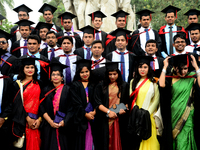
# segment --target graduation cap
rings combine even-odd
[[[31,9],[25,5],[23,4],[13,9],[15,12],[19,13],[21,11],[28,13],[27,14],[33,10]]]
[[[198,23],[192,23],[186,28],[184,29],[188,31],[195,30],[200,30],[200,24]]]
[[[181,9],[178,8],[171,5],[168,6],[161,11],[162,12],[168,14],[166,13],[171,13],[172,11],[175,15],[177,19],[177,12],[181,10]]]
[[[91,66],[92,62],[91,60],[83,59],[79,59],[81,60],[77,60],[77,61],[73,63],[77,65],[76,67],[76,71],[77,70],[81,68],[86,67],[90,70],[91,70]]]
[[[122,10],[119,10],[119,11],[111,15],[112,16],[116,18],[117,19],[120,17],[125,17],[125,19],[127,15],[128,15],[130,14]]]
[[[83,33],[93,34],[93,35],[98,32],[100,32],[91,26],[89,25],[86,26],[80,29]]]
[[[187,65],[188,69],[189,72],[194,70],[194,69],[191,63],[192,59],[190,56],[191,55],[193,55],[198,63],[198,55],[195,55],[191,53],[188,54],[184,54],[173,56],[169,59],[169,64],[170,64],[175,67],[178,67],[180,64]]]
[[[45,11],[51,11],[52,15],[57,9],[57,8],[53,6],[46,3],[44,3],[41,8],[40,8],[38,12],[40,12],[44,14]]]
[[[111,35],[112,35],[116,37],[123,35],[125,38],[126,36],[126,38],[128,41],[127,36],[127,35],[131,33],[133,31],[130,31],[125,29],[119,28],[116,29],[116,30],[111,33]]]
[[[54,57],[53,57],[50,62],[49,67],[51,68],[51,72],[54,71],[58,71],[63,72],[63,68],[64,69],[70,66],[67,66],[61,63]]]
[[[42,22],[38,22],[38,23],[35,28],[35,29],[39,30],[45,28],[47,28],[50,32],[51,27],[52,29],[53,24],[46,23]]]
[[[142,16],[150,16],[150,20],[152,20],[151,14],[154,13],[154,12],[147,9],[143,9],[145,10],[142,10],[135,13],[141,16],[139,17],[142,18]]]
[[[7,40],[11,38],[12,36],[12,35],[0,29],[0,38],[5,38]]]
[[[63,21],[64,19],[68,19],[72,20],[73,18],[77,17],[77,16],[69,12],[66,12],[62,14],[57,17],[61,19],[61,23],[63,26]]]
[[[0,14],[0,20],[7,19],[5,17]]]
[[[29,20],[24,19],[22,20],[21,20],[15,23],[16,24],[18,24],[20,26],[30,26],[35,23]]]
[[[23,65],[35,65],[35,60],[40,60],[37,58],[28,57],[26,58],[19,58],[21,61]]]
[[[105,64],[106,68],[106,70],[114,70],[118,69],[118,64],[120,63],[124,63],[122,62],[116,62],[108,61],[104,63],[101,64]]]
[[[191,15],[198,15],[196,16],[200,15],[200,11],[196,9],[191,9],[187,11],[184,15],[185,15],[189,17]]]
[[[102,18],[108,17],[106,15],[100,11],[96,11],[88,15],[89,16],[92,18],[92,22],[93,21],[95,17],[103,19]]]
[[[155,60],[152,58],[154,57],[148,56],[134,56],[135,60],[137,63],[137,64],[144,63],[150,66],[150,62]]]

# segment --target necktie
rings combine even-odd
[[[27,48],[24,48],[23,51],[23,55],[26,55],[27,53]],[[27,40],[24,40],[24,46],[27,46]]]
[[[172,43],[173,45],[172,38],[173,38],[172,35],[172,26],[168,27],[170,28],[170,33],[169,31],[170,35],[169,39],[170,45],[170,55],[173,54],[173,47]]]
[[[44,47],[47,48],[48,47],[46,42],[42,44],[46,46]]]
[[[197,51],[194,49],[196,49],[198,45],[196,44],[194,44],[194,48],[193,53],[197,54]]]
[[[64,32],[69,36],[70,36],[71,32]]]
[[[90,58],[90,48],[86,48],[87,52],[87,54],[86,59],[90,60],[91,56]]]
[[[33,55],[29,56],[32,58],[36,58],[37,57]]]
[[[123,80],[125,81],[125,65],[124,56],[124,52],[120,52],[121,56],[121,60],[119,61],[123,62],[121,64],[121,72]]]
[[[97,31],[96,36],[96,40],[99,40],[99,33]]]
[[[95,67],[95,69],[99,68],[99,62]],[[93,61],[96,63],[100,60],[95,60],[97,61]]]
[[[145,29],[146,33],[146,41],[148,41],[149,40],[149,36],[148,29]]]
[[[49,49],[51,50],[50,60],[50,62],[52,58],[55,57],[54,49],[55,50],[54,48]]]
[[[71,73],[70,66],[69,55],[65,54],[66,58],[66,66],[69,66],[65,69],[66,77],[65,75],[66,83],[68,86],[71,82]]]

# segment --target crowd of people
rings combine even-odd
[[[0,64],[0,141],[2,150],[86,150],[200,150],[200,134],[198,117],[200,104],[199,100],[200,94],[200,71],[199,66],[200,56],[200,25],[198,21],[199,10],[192,9],[185,13],[188,17],[188,26],[185,30],[182,26],[176,26],[177,13],[180,9],[170,5],[162,10],[165,15],[166,25],[161,27],[158,32],[150,27],[152,11],[146,9],[135,13],[140,16],[140,27],[133,32],[125,29],[127,13],[121,10],[111,15],[116,18],[117,29],[108,34],[100,29],[105,16],[100,10],[90,14],[93,26],[85,26],[77,32],[72,31],[72,19],[77,16],[68,12],[59,15],[63,29],[53,23],[53,14],[57,8],[45,3],[39,10],[43,15],[45,22],[38,22],[35,28],[31,26],[35,23],[29,20],[29,14],[32,10],[23,4],[14,9],[18,14],[19,20],[9,33],[0,29],[0,53],[1,57]],[[1,20],[6,18],[0,15]]]

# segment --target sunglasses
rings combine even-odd
[[[0,44],[6,44],[8,42],[6,41],[0,41]]]

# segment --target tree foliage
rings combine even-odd
[[[188,26],[187,20],[187,16],[183,15],[190,9],[199,9],[198,7],[199,3],[200,5],[199,0],[178,0],[180,1],[174,0],[165,0],[167,1],[161,0],[131,0],[131,4],[134,5],[135,5],[136,12],[144,9],[148,9],[155,12],[155,13],[152,14],[152,19],[151,24],[153,29],[154,28],[155,30],[159,30],[160,27],[164,25],[166,25],[165,16],[165,14],[160,11],[169,5],[172,5],[181,9],[177,14],[178,17],[176,21],[175,20],[176,25],[186,27]],[[140,21],[139,20],[139,16],[136,17],[137,21],[136,22]]]
[[[11,28],[15,25],[13,24],[6,19],[5,19],[3,20],[2,21],[2,22],[0,26],[0,30],[1,29],[9,33],[10,33]]]
[[[14,1],[12,0],[0,0],[0,14],[3,14],[1,15],[6,16],[6,12],[5,5],[6,3],[10,9],[13,9],[14,5]]]

